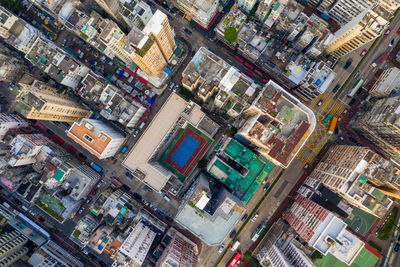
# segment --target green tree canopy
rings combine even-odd
[[[225,38],[228,42],[233,43],[237,40],[237,32],[235,28],[233,27],[228,27],[225,29],[224,36]]]

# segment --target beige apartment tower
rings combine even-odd
[[[53,88],[42,82],[36,81],[31,85],[21,83],[17,86],[21,87],[16,97],[15,110],[24,116],[25,118],[30,119],[44,120],[57,121],[74,122],[89,115],[90,111],[82,107],[73,100],[68,97],[68,96],[57,93]]]
[[[306,185],[316,189],[321,182],[333,191],[338,194],[350,204],[376,216],[382,218],[394,202],[387,196],[400,197],[400,188],[398,184],[398,179],[399,169],[391,162],[386,160],[369,149],[365,147],[346,145],[332,145],[329,149],[327,153],[318,164],[305,182]]]
[[[339,58],[373,40],[382,34],[389,22],[389,14],[382,16],[381,9],[378,5],[375,9],[366,9],[346,24],[339,30],[335,32],[333,36],[326,46],[326,52],[335,58]]]

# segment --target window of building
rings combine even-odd
[[[85,133],[83,137],[88,141],[91,142],[93,142],[93,138],[92,138],[86,134]]]

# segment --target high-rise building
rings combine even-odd
[[[35,163],[37,160],[36,158],[43,148],[48,145],[54,143],[46,137],[40,134],[21,134],[23,135],[18,135],[10,142],[11,149],[9,153],[5,158],[9,165],[13,167],[31,164]]]
[[[125,47],[132,52],[130,53],[134,62],[138,65],[140,69],[149,74],[157,76],[162,72],[173,53],[176,46],[173,32],[166,15],[160,11],[158,9],[142,31],[142,36],[138,35],[137,30],[132,30],[128,36],[128,41]],[[134,45],[135,49],[130,48],[130,46]]]
[[[49,240],[46,244],[42,245],[29,259],[28,262],[31,266],[44,267],[52,267],[56,266],[65,267],[73,266],[80,267],[84,267],[84,264],[77,259],[62,248],[53,241]]]
[[[256,0],[238,0],[237,3],[238,8],[240,8],[248,14],[249,14],[252,9],[256,3],[258,1]]]
[[[14,231],[7,233],[0,235],[0,266],[6,267],[10,266],[19,259],[23,257],[28,252],[28,248],[24,247],[24,245],[28,240],[16,231]]]
[[[100,159],[104,159],[115,155],[124,142],[126,138],[118,131],[110,126],[99,120],[87,119],[85,118],[73,124],[67,133],[68,136],[95,156]]]
[[[362,46],[378,37],[385,29],[389,22],[390,14],[382,12],[382,8],[378,6],[372,9],[366,9],[352,19],[336,32],[327,41],[326,52],[335,58],[339,58]]]
[[[398,188],[397,176],[399,170],[378,155],[367,148],[363,147],[346,145],[334,145],[329,148],[329,150],[304,183],[312,188],[317,188],[321,182],[334,192],[339,195],[350,204],[376,216],[381,218],[386,214],[393,202],[391,199],[375,186],[376,185],[370,181],[381,180],[383,189],[385,185],[391,186],[394,192],[390,194],[396,196],[400,196],[400,191]]]
[[[130,65],[135,62],[143,72],[147,74],[156,76],[160,74],[164,69],[172,55],[176,46],[173,32],[166,15],[160,11],[158,9],[141,31],[138,27],[133,27],[128,35],[124,34],[115,22],[109,20],[104,22],[104,26],[100,37],[107,46],[104,52],[112,57],[116,56],[122,60],[125,64]]]
[[[349,22],[354,18],[364,11],[367,10],[371,9],[374,5],[376,1],[377,0],[338,0],[332,7],[329,11],[329,15],[335,20],[342,24],[345,24]]]
[[[0,113],[0,141],[4,139],[3,138],[8,131],[12,129],[27,127],[29,126],[29,123],[23,119],[19,116],[15,114],[4,113]]]
[[[312,262],[310,258],[300,249],[300,243],[291,235],[287,234],[289,227],[281,218],[278,222],[274,223],[268,231],[263,239],[264,244],[261,245],[262,247],[258,253],[257,258],[261,265],[267,267],[267,266],[278,267],[289,267],[293,266],[312,267],[316,266]]]
[[[89,111],[78,104],[67,96],[57,93],[52,87],[42,82],[36,81],[31,85],[19,83],[20,90],[16,98],[15,110],[28,119],[73,122],[89,115]]]
[[[122,254],[130,260],[133,264],[132,266],[142,266],[142,265],[153,242],[157,234],[149,227],[142,222],[138,222],[135,226],[128,229],[129,235],[122,244],[118,252]]]
[[[152,16],[152,12],[150,6],[143,1],[137,0],[119,1],[121,0],[95,0],[106,12],[120,23],[125,26],[125,25],[130,29],[134,27],[141,29],[146,25]]]
[[[395,67],[391,67],[393,68],[386,69],[381,73],[378,79],[374,84],[370,90],[369,93],[373,96],[377,98],[388,97],[393,91],[397,91],[399,90],[400,78],[400,69],[399,69]]]
[[[198,259],[198,248],[196,244],[180,233],[173,228],[170,228],[166,234],[162,242],[166,247],[163,252],[161,256],[156,263],[156,267],[171,267],[178,266],[193,267],[197,267]]]
[[[208,29],[212,24],[213,20],[217,13],[219,5],[219,1],[215,0],[193,0],[195,1],[187,0],[172,0],[173,5],[180,9],[188,18],[192,19],[199,24],[202,28]]]
[[[0,15],[2,18],[0,22],[0,36],[5,39],[5,41],[23,53],[27,53],[38,37],[42,35],[39,30],[19,18],[6,9],[0,6]]]
[[[307,198],[299,194],[292,205],[289,210],[285,211],[283,217],[290,225],[309,245],[317,250],[324,255],[331,254],[339,260],[350,266],[364,246],[364,242],[347,230],[347,224],[345,223],[331,212]]]
[[[24,63],[22,59],[15,56],[14,52],[2,45],[0,47],[0,80],[7,82],[17,82],[23,75],[23,74],[27,72],[27,68]]]
[[[400,95],[392,97],[381,99],[372,104],[368,107],[365,107],[363,111],[359,115],[355,121],[353,128],[362,135],[379,150],[379,152],[390,158],[400,164],[400,146],[399,148],[400,140]]]

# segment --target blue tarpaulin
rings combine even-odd
[[[166,66],[163,71],[167,74],[169,75],[170,74],[172,70],[169,69],[168,66]]]
[[[154,101],[151,97],[147,96],[146,99],[146,100],[149,104],[153,104],[154,102]]]
[[[120,77],[122,77],[124,73],[124,72],[125,71],[122,70],[118,71],[119,78]]]
[[[96,61],[94,60],[90,60],[90,64],[95,65],[96,63]]]

